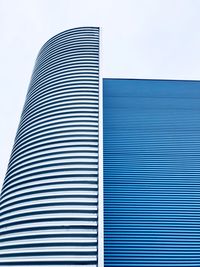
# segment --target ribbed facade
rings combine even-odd
[[[69,30],[61,33],[52,38],[44,45],[39,53],[33,73],[21,118],[3,187],[1,199],[1,252],[0,266],[80,266],[88,266],[93,267],[97,266],[98,214],[98,138],[99,62],[99,28],[91,27],[85,27]]]
[[[104,233],[105,267],[195,267],[200,266],[200,104],[200,81],[177,81],[151,80],[105,79],[104,84],[104,188]]]

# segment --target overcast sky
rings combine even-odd
[[[103,55],[102,69],[103,77],[178,79],[189,79],[200,80],[200,0],[194,0],[0,0],[0,30],[1,34],[0,51],[0,79],[1,83],[0,96],[0,177],[1,183],[4,178],[26,94],[37,53],[43,44],[54,35],[64,30],[81,26],[102,26],[102,51]]]

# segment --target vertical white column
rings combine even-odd
[[[98,187],[99,185],[98,192],[98,242],[98,267],[103,267],[104,265],[104,211],[103,184],[103,91],[102,70],[102,28],[100,28],[99,33],[99,160],[98,175],[99,173],[98,180]]]

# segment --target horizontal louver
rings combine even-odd
[[[105,267],[134,267],[173,267],[177,266],[182,267],[200,266],[200,137],[200,82],[184,81],[129,80],[105,79],[104,84],[104,187],[105,251]]]
[[[0,266],[51,266],[55,267],[62,266],[82,266],[95,267],[97,263],[98,173],[98,118],[99,56],[99,29],[94,27],[84,27],[65,31],[51,38],[42,48],[37,59],[13,148],[1,196],[1,253]]]

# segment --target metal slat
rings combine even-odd
[[[1,230],[0,266],[52,266],[56,267],[63,266],[84,266],[97,267],[98,233],[98,133],[99,76],[98,72],[99,66],[99,27],[83,27],[65,31],[53,37],[42,47],[37,58],[17,133],[1,195],[1,218],[0,222]],[[55,68],[57,73],[63,73],[58,78],[55,74]]]
[[[200,125],[200,82],[182,81],[136,80],[104,79],[104,203],[105,267],[132,267],[137,266],[150,267],[200,266]]]

